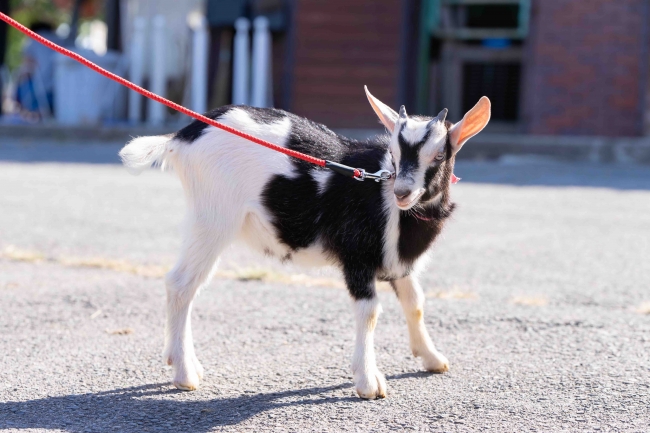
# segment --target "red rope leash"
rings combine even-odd
[[[0,13],[0,19],[29,37],[50,48],[62,54],[75,60],[106,77],[115,81],[139,93],[144,96],[167,106],[186,115],[210,125],[223,130],[260,145],[301,160],[320,166],[325,167],[327,163],[325,160],[307,155],[293,150],[282,147],[265,140],[260,139],[249,134],[237,130],[186,108],[134,84],[127,80],[96,65],[78,54],[71,51],[56,44],[37,34],[3,13]],[[354,173],[354,177],[359,177],[361,174]]]

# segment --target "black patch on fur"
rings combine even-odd
[[[419,169],[419,152],[428,139],[430,135],[428,131],[420,142],[416,143],[410,143],[403,137],[402,132],[406,126],[406,122],[402,124],[398,138],[398,142],[400,149],[399,176],[412,176],[409,174]]]
[[[445,221],[451,214],[455,206],[453,203],[439,206],[431,206],[415,211],[428,221],[417,218],[407,212],[400,213],[400,234],[398,247],[400,259],[405,262],[412,263],[428,249],[442,229]]]
[[[374,281],[377,278],[391,280],[405,275],[391,275],[391,271],[383,268],[384,236],[387,222],[381,183],[369,181],[361,182],[332,173],[324,190],[320,194],[318,182],[312,177],[315,172],[327,169],[299,160],[293,160],[294,170],[290,177],[278,174],[267,183],[262,194],[262,203],[269,212],[280,241],[290,248],[290,252],[280,259],[284,261],[291,260],[293,253],[319,242],[327,253],[341,265],[350,294],[356,299],[368,299],[376,296]],[[359,141],[340,136],[322,125],[281,110],[238,106],[255,121],[262,124],[270,124],[289,116],[292,126],[287,147],[309,155],[373,172],[378,171],[387,152],[390,137],[383,135],[367,141]],[[429,247],[453,208],[445,193],[436,206],[423,205],[419,212],[435,219],[425,223],[415,218],[411,212],[400,212],[399,256],[408,266]],[[199,138],[207,126],[196,120],[177,133],[174,138],[190,143]],[[413,145],[400,142],[403,157],[401,161],[408,160],[407,164],[417,164],[417,153],[423,143]],[[437,185],[446,176],[432,171],[428,176],[432,191],[436,188],[449,188],[449,176],[446,184]],[[209,112],[207,116],[216,120],[235,107],[225,106]],[[447,171],[453,169],[453,159],[438,167]],[[272,254],[271,250],[265,250],[265,254]]]
[[[333,173],[327,183],[327,188],[319,195],[318,184],[311,174],[324,169],[296,159],[294,172],[290,178],[279,174],[272,178],[264,189],[262,200],[271,215],[280,240],[294,251],[308,247],[319,241],[327,254],[335,258],[342,267],[348,288],[355,299],[373,298],[375,294],[374,281],[383,264],[383,235],[387,221],[382,208],[381,184],[376,182],[361,182]],[[378,171],[388,146],[387,138],[381,137],[367,143],[339,136],[323,125],[286,113],[291,118],[292,128],[287,147],[316,157],[334,161],[353,167],[360,167],[372,172]]]
[[[447,133],[445,148],[446,155],[444,160],[429,167],[425,172],[425,186],[426,190],[419,202],[414,208],[400,214],[400,235],[398,247],[400,259],[408,263],[412,263],[429,248],[442,229],[445,221],[452,213],[455,206],[449,199],[449,193],[455,160],[452,154],[451,144]],[[453,125],[446,120],[445,124],[447,131]],[[433,201],[440,194],[439,200]],[[418,218],[413,214],[417,214],[421,218]]]
[[[261,108],[245,106],[245,110],[250,117],[257,123],[262,124],[270,124],[275,123],[283,119],[288,116],[288,113],[282,110],[273,108]]]
[[[256,123],[263,124],[271,124],[287,117],[288,113],[282,110],[270,108],[259,108],[246,106],[226,105],[212,110],[203,114],[209,118],[218,121],[221,117],[234,108],[242,108]],[[181,141],[184,141],[190,144],[200,137],[206,128],[210,126],[205,123],[198,120],[194,120],[190,124],[179,131],[175,134],[174,138]]]
[[[207,124],[198,120],[194,120],[188,125],[180,130],[174,135],[174,139],[186,142],[190,144],[200,137],[208,126]],[[211,110],[203,115],[209,118],[215,120],[219,118],[236,106],[227,105]]]

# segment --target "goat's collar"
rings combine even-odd
[[[415,211],[413,212],[413,216],[417,219],[421,221],[428,222],[432,221],[436,218],[430,217],[426,217],[422,215]]]

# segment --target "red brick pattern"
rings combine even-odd
[[[402,2],[393,0],[298,0],[295,22],[296,27],[291,111],[332,127],[359,127],[380,128],[378,122],[366,99],[363,86],[367,85],[373,94],[391,106],[396,103],[398,86],[400,59],[400,32],[402,20]]]
[[[524,121],[528,131],[535,134],[569,134],[611,136],[637,136],[643,134],[643,101],[646,90],[647,45],[645,0],[534,0],[531,31],[525,62],[526,77]]]

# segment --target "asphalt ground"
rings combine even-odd
[[[235,246],[224,255],[217,277],[195,302],[193,325],[196,351],[207,373],[199,391],[179,392],[171,384],[171,370],[161,362],[164,303],[163,273],[172,265],[179,246],[184,202],[180,186],[173,174],[150,171],[134,178],[114,162],[119,145],[35,143],[2,140],[0,147],[0,429],[10,431],[123,432],[292,431],[605,431],[650,432],[650,170],[647,166],[573,164],[526,158],[505,158],[495,162],[459,162],[455,173],[464,180],[452,188],[457,211],[434,248],[432,265],[421,280],[426,293],[425,320],[437,348],[450,359],[450,372],[440,375],[422,373],[419,361],[410,354],[405,321],[393,292],[381,285],[379,296],[384,308],[376,332],[377,363],[388,379],[388,398],[379,401],[358,400],[351,380],[350,363],[354,337],[351,303],[336,270],[302,269],[278,263]]]

